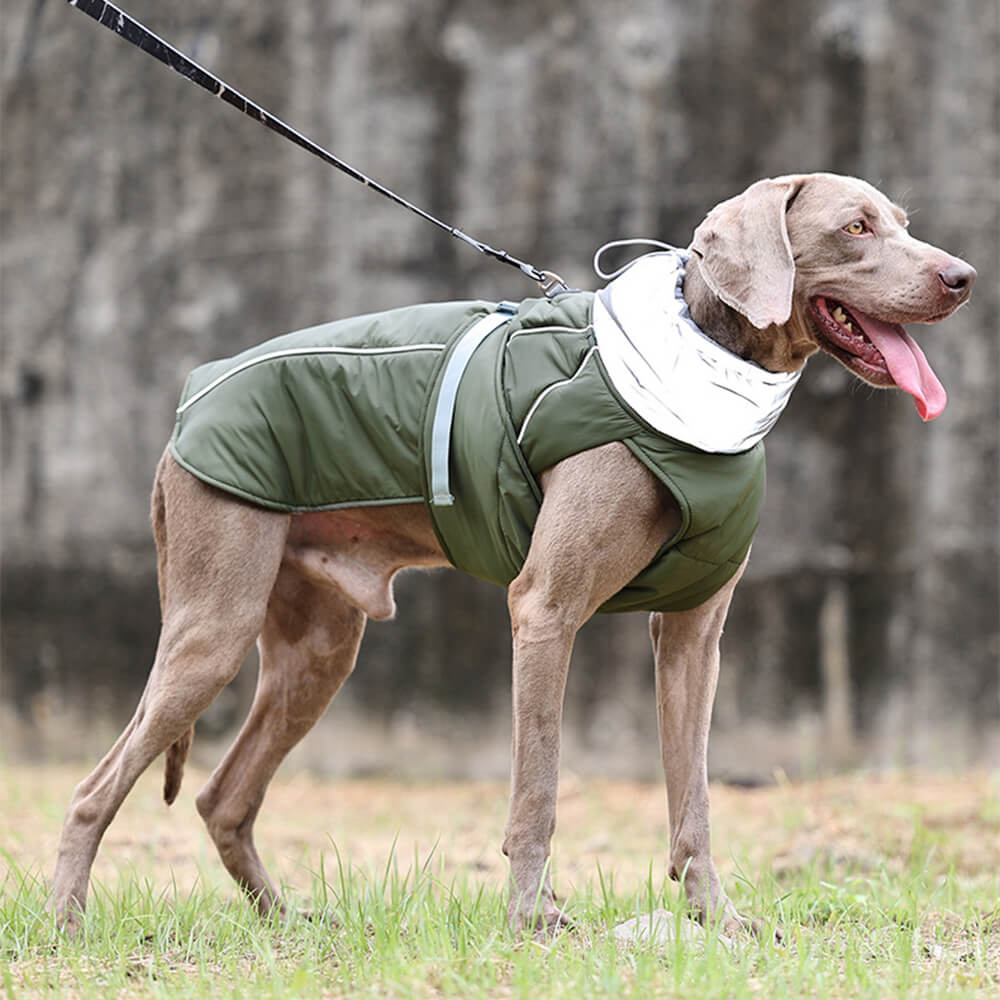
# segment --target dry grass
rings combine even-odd
[[[986,877],[1000,872],[1000,778],[981,773],[955,777],[943,775],[851,776],[749,789],[715,785],[712,790],[714,854],[723,878],[737,865],[753,870],[769,864],[778,874],[823,862],[845,871],[875,870],[882,864],[900,871],[915,853],[936,845],[938,864],[951,865],[966,877]],[[279,776],[273,783],[257,824],[257,840],[266,860],[294,887],[300,865],[312,872],[319,854],[335,848],[356,867],[381,869],[393,848],[399,857],[424,856],[434,848],[451,870],[473,869],[486,884],[501,886],[507,873],[499,847],[508,806],[506,783],[403,782],[388,780],[321,780],[299,773]],[[665,793],[659,784],[582,779],[564,774],[560,789],[554,860],[562,882],[593,879],[599,864],[622,884],[647,882],[651,859],[655,881],[665,876],[665,847],[668,836]],[[162,802],[158,769],[153,767],[143,776],[106,835],[93,873],[109,887],[130,867],[159,884],[173,880],[182,890],[207,879],[210,884],[228,885],[192,802],[207,774],[188,771],[178,803],[169,808]],[[21,867],[47,872],[52,864],[65,805],[86,767],[3,767],[0,788],[0,842]]]

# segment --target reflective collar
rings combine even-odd
[[[758,443],[777,421],[801,373],[772,373],[735,355],[706,336],[692,320],[682,292],[688,253],[673,250],[641,256],[595,296],[593,310],[594,330],[602,362],[616,390],[631,408],[657,431],[710,453],[739,453]]]

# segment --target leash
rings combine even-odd
[[[516,268],[538,284],[546,297],[552,297],[568,290],[564,281],[552,271],[542,270],[501,250],[475,239],[456,227],[451,226],[393,192],[334,155],[252,101],[169,44],[116,6],[103,0],[67,0],[71,4],[116,34],[166,65],[191,82],[210,92],[248,116],[388,199],[412,212],[487,256]]]

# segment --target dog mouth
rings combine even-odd
[[[810,309],[820,346],[867,383],[881,387],[898,387],[912,396],[920,416],[926,421],[936,418],[944,410],[947,400],[945,391],[920,348],[900,324],[888,322],[874,318],[847,304],[821,296],[810,299]]]

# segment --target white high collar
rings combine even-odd
[[[593,325],[601,359],[612,382],[624,401],[656,430],[706,452],[739,453],[758,443],[777,421],[801,373],[772,373],[735,355],[706,336],[692,320],[682,291],[688,253],[675,250],[642,255],[594,296]]]

